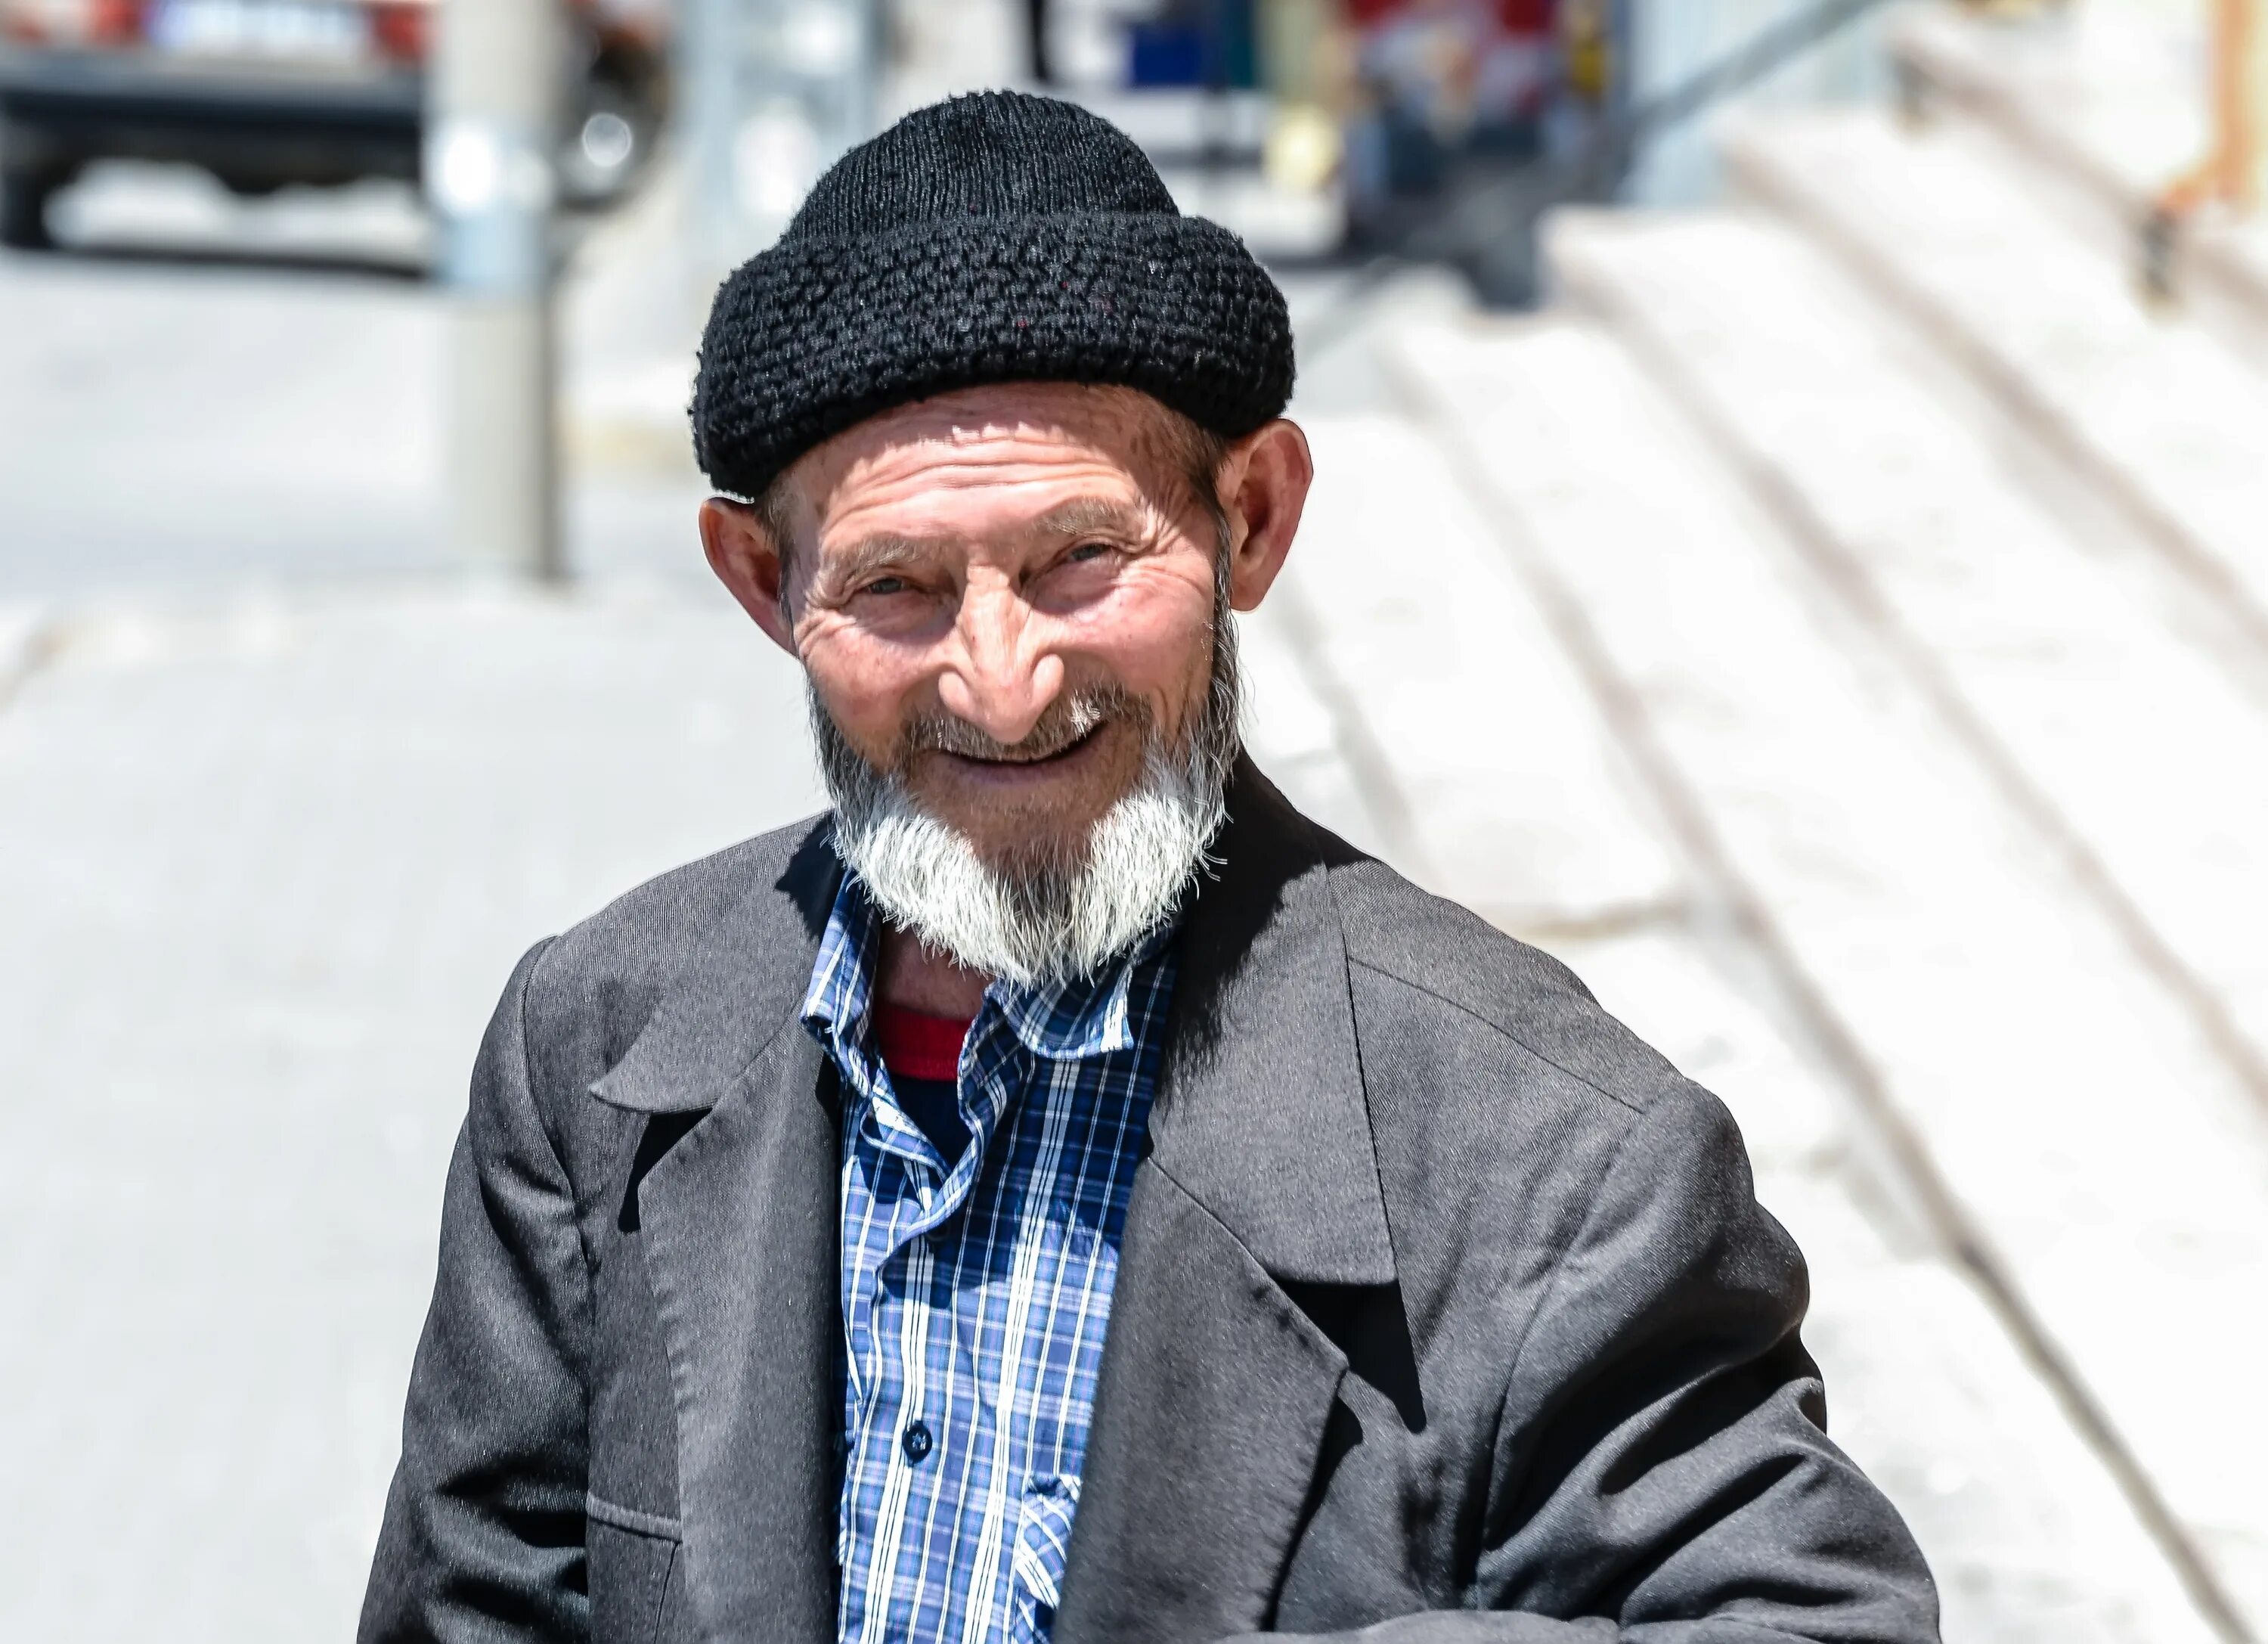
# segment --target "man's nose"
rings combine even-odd
[[[957,656],[939,681],[940,700],[946,711],[1004,744],[1014,744],[1027,735],[1064,687],[1064,663],[1042,643],[1029,605],[1012,589],[969,587],[964,594],[955,629]]]

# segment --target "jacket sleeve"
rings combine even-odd
[[[1402,1617],[1350,1636],[1372,1644],[1716,1644],[1716,1640],[1936,1644],[1936,1592],[1919,1552],[1893,1507],[1827,1438],[1822,1382],[1797,1334],[1808,1295],[1803,1260],[1786,1232],[1756,1202],[1744,1148],[1730,1115],[1704,1090],[1681,1084],[1635,1121],[1515,1354],[1494,1455],[1491,1488],[1469,1610]]]
[[[399,1466],[393,1480],[357,1635],[361,1644],[501,1644],[504,1640],[581,1640],[589,1633],[584,1567],[586,1441],[584,1363],[590,1326],[589,1282],[568,1176],[531,1097],[523,1013],[527,982],[543,951],[541,944],[520,961],[485,1036],[446,1186],[437,1286],[411,1373]]]

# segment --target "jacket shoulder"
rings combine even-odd
[[[546,957],[545,969],[581,962],[647,965],[675,956],[753,886],[773,884],[824,823],[824,817],[810,817],[746,840],[655,876],[627,892],[559,935]]]
[[[1386,865],[1366,858],[1334,867],[1331,877],[1351,964],[1431,999],[1482,1031],[1491,1033],[1581,1086],[1634,1112],[1646,1112],[1669,1093],[1691,1087],[1673,1065],[1603,1008],[1573,971],[1557,959],[1500,931],[1467,909],[1418,888]]]
[[[578,1089],[620,1058],[707,936],[754,891],[776,885],[796,859],[817,844],[825,819],[814,816],[754,837],[656,876],[630,890],[546,943],[526,981],[526,1021],[529,1052],[555,1077],[540,1081],[555,1088]]]

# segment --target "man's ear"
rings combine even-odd
[[[1298,527],[1313,477],[1313,461],[1305,433],[1292,421],[1278,418],[1233,444],[1219,474],[1220,502],[1229,519],[1231,535],[1229,589],[1232,608],[1247,612],[1259,606],[1284,564]]]
[[[786,604],[786,560],[767,524],[752,505],[721,497],[711,497],[700,507],[699,527],[704,552],[712,571],[762,630],[791,655],[798,654],[793,626]]]

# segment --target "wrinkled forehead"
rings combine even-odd
[[[1126,387],[1033,383],[985,386],[895,408],[835,437],[801,459],[789,473],[801,526],[826,546],[886,531],[902,534],[983,537],[1046,526],[1069,529],[1110,512],[1170,509],[1175,487],[1188,467],[1189,424],[1150,397]]]

